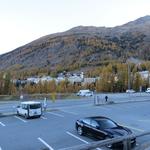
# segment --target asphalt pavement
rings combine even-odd
[[[108,117],[112,119],[120,124],[125,126],[131,129],[135,133],[142,133],[146,131],[150,131],[150,111],[149,107],[150,103],[149,99],[149,95],[140,96],[130,95],[110,95],[106,94],[108,95],[108,100],[116,100],[115,104],[108,104],[99,105],[95,106],[93,101],[94,99],[93,97],[87,98],[83,98],[76,100],[59,100],[54,103],[48,100],[48,111],[44,113],[41,118],[27,119],[19,116],[13,115],[0,116],[0,150],[42,150],[46,149],[55,150],[64,150],[71,147],[83,144],[87,144],[97,140],[91,137],[79,136],[75,129],[75,122],[77,119],[89,116],[97,116],[99,115]],[[14,102],[0,103],[0,111],[5,112],[10,111],[7,109],[13,107],[14,113],[16,108],[14,107],[18,105],[18,101],[12,101]],[[145,142],[150,141],[150,136],[146,136],[137,139],[137,143],[140,144]],[[131,99],[135,101],[131,103],[127,102]],[[120,101],[126,100],[126,103],[120,103]],[[103,100],[103,95],[99,95]]]
[[[150,101],[150,94],[148,93],[97,93],[93,95],[95,96],[89,97],[81,97],[77,99],[57,99],[54,103],[52,100],[48,99],[47,101],[47,105],[48,109],[56,109],[62,107],[71,107],[75,105],[77,106],[80,105],[78,106],[84,105],[82,106],[89,105],[94,105],[96,99],[100,105],[102,104],[106,104],[105,101],[105,97],[107,94],[108,98],[108,105],[109,103],[109,102],[118,103],[124,103],[135,102],[146,101]],[[19,100],[19,99],[15,101],[4,101],[0,100],[0,115],[11,114],[16,113],[16,108],[20,103],[21,101],[25,101],[29,99],[27,99]],[[43,104],[44,100],[45,99],[35,99],[35,101],[41,101]]]

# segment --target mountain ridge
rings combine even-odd
[[[73,70],[74,69],[83,68],[89,66],[96,66],[101,65],[101,62],[108,60],[112,61],[113,60],[118,60],[122,61],[126,56],[133,57],[144,60],[150,60],[150,17],[149,15],[139,18],[133,21],[127,23],[120,26],[112,27],[106,28],[108,27],[81,26],[75,27],[67,31],[48,35],[42,37],[16,49],[12,51],[5,54],[0,55],[0,70],[24,70],[34,68],[45,68],[54,69],[58,68],[65,69],[69,69]]]

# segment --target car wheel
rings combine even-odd
[[[79,135],[83,135],[83,132],[82,127],[79,126],[77,129],[77,131]]]
[[[112,144],[109,144],[105,146],[108,147],[106,148],[112,149]],[[110,140],[110,137],[106,137],[102,140]]]

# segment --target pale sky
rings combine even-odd
[[[98,27],[102,26],[111,27],[123,24],[136,19],[142,17],[146,15],[150,15],[150,0],[0,0],[0,54],[8,52],[16,48],[48,34],[65,31],[73,27],[81,25],[86,26],[98,26]]]

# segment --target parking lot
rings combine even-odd
[[[122,103],[107,105],[93,106],[93,98],[88,99],[73,101],[64,101],[54,103],[49,103],[48,108],[49,106],[49,111],[45,112],[41,118],[30,119],[26,119],[22,117],[14,115],[9,115],[4,117],[0,117],[0,150],[43,150],[47,148],[51,150],[64,150],[67,148],[78,145],[85,144],[89,143],[97,140],[91,137],[79,136],[75,129],[75,121],[80,118],[88,116],[106,116],[112,119],[120,124],[125,126],[131,129],[135,133],[141,133],[145,131],[150,131],[150,108],[149,110],[150,101],[138,102],[126,103]],[[150,140],[150,136],[142,137],[136,140],[138,144],[139,144]],[[1,104],[0,109],[5,108],[3,104]],[[14,105],[10,104],[11,107]],[[9,104],[5,105],[5,106],[9,105]],[[145,98],[148,99],[149,97]]]

